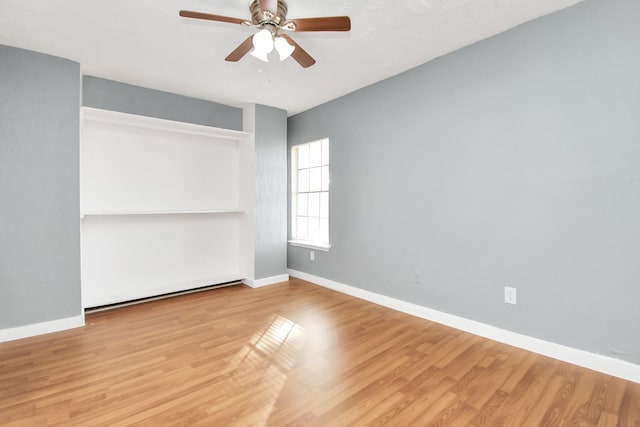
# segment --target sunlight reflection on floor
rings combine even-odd
[[[298,353],[304,343],[305,337],[304,328],[292,321],[279,315],[274,315],[267,327],[255,333],[246,345],[235,355],[230,364],[230,380],[224,384],[227,392],[232,395],[243,396],[242,402],[238,407],[238,411],[232,415],[233,422],[227,425],[252,425],[261,426],[265,425],[290,371],[293,367]],[[246,397],[248,387],[251,391],[250,396]]]

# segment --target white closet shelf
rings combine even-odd
[[[213,137],[220,139],[225,139],[239,141],[244,141],[248,140],[251,134],[246,132],[189,123],[138,115],[94,108],[92,107],[81,107],[82,119],[86,121],[92,121],[116,124],[147,129]]]
[[[237,209],[217,209],[213,210],[192,210],[158,211],[87,211],[81,212],[81,219],[90,216],[119,216],[142,215],[180,215],[203,214],[246,214],[246,211]]]

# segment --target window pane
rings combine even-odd
[[[309,145],[309,167],[315,167],[321,165],[322,157],[322,146],[320,141],[314,142]]]
[[[322,165],[328,165],[329,163],[329,141],[327,140],[323,140],[322,143]]]
[[[291,231],[293,239],[329,243],[328,219],[329,213],[329,188],[330,184],[329,167],[329,139],[325,139],[296,146],[292,150],[292,210]]]
[[[321,190],[324,191],[328,191],[329,189],[329,166],[325,166],[321,168],[322,172],[321,175],[322,175],[321,179],[322,181]]]
[[[303,216],[307,216],[308,215],[307,204],[307,193],[303,194],[298,194],[297,199],[297,206],[296,204],[297,211],[297,215]]]
[[[308,202],[308,214],[306,214],[310,217],[319,217],[320,215],[320,193],[309,193]]]
[[[320,226],[319,235],[320,239],[317,241],[325,243],[329,243],[329,234],[328,223],[328,219],[320,219]]]
[[[304,240],[308,239],[308,224],[307,217],[299,217],[301,216],[297,217],[297,232],[295,237],[298,239]]]
[[[320,219],[318,218],[308,218],[308,238],[310,241],[319,242],[320,240]]]
[[[322,218],[328,218],[329,216],[329,193],[327,192],[323,192],[321,193],[320,194],[320,215],[318,215]]]
[[[297,187],[298,192],[308,192],[309,190],[309,172],[308,168],[303,170],[299,170],[298,173],[298,189]]]
[[[309,167],[309,144],[305,144],[300,146],[296,147],[297,151],[298,169],[307,168]]]
[[[309,191],[320,191],[322,186],[322,181],[321,172],[322,168],[318,167],[309,170],[310,172],[310,178]]]

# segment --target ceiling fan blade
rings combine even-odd
[[[210,14],[192,11],[184,10],[179,11],[179,15],[183,17],[190,18],[209,20],[229,23],[240,24],[244,24],[245,20],[237,18],[230,17]]]
[[[351,31],[351,22],[349,16],[336,16],[334,17],[304,18],[287,20],[287,22],[293,22],[295,25],[295,31]],[[286,29],[286,22],[283,27]]]
[[[237,62],[249,52],[253,47],[253,34],[244,41],[232,52],[225,58],[226,61],[233,62]]]
[[[285,34],[280,34],[280,36],[287,40],[290,44],[294,46],[295,48],[291,55],[303,68],[308,68],[316,63],[315,59],[312,57],[293,40],[292,38]]]
[[[262,12],[269,11],[273,13],[275,15],[277,15],[277,0],[260,0],[260,7]]]

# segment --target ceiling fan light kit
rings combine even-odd
[[[284,32],[350,31],[351,27],[350,18],[345,16],[290,19],[286,18],[288,7],[285,0],[253,0],[249,6],[251,17],[251,21],[236,18],[184,10],[179,13],[181,17],[209,20],[250,26],[259,29],[257,33],[249,37],[224,59],[228,61],[237,62],[248,53],[264,62],[268,62],[270,54],[275,47],[282,62],[291,55],[304,69],[312,66],[316,61],[290,37]]]
[[[253,56],[265,62],[268,62],[268,55],[273,51],[274,47],[278,53],[281,61],[285,60],[292,54],[296,47],[288,43],[286,39],[280,36],[274,37],[273,33],[267,29],[263,29],[259,31],[252,37],[253,49],[250,53]]]

